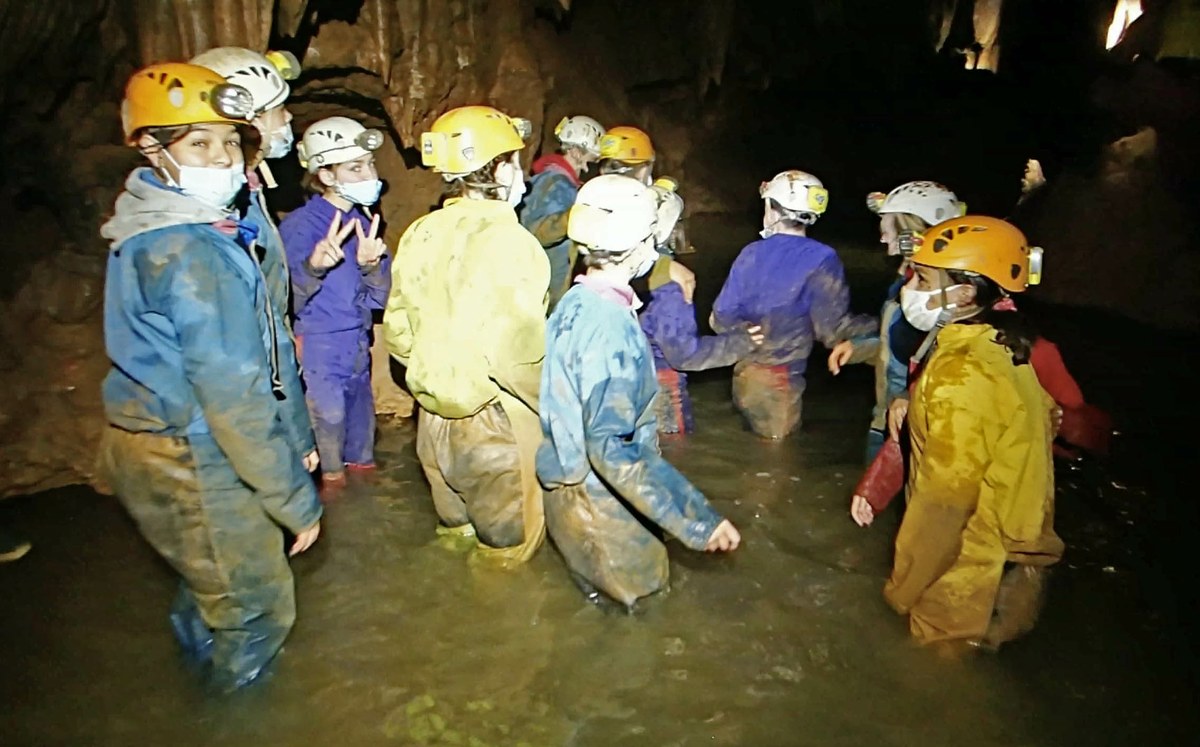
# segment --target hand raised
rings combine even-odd
[[[358,224],[351,220],[349,225],[341,226],[341,213],[335,213],[326,235],[316,245],[309,259],[309,264],[314,270],[325,271],[335,266],[344,259],[344,251],[341,245]]]
[[[357,260],[360,267],[377,265],[386,252],[386,245],[383,240],[377,237],[380,219],[377,212],[373,217],[368,231],[364,234],[361,225],[358,221],[353,221],[358,241]]]

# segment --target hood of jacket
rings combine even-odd
[[[170,226],[193,224],[211,224],[228,219],[231,213],[210,206],[162,183],[151,168],[141,167],[131,172],[126,181],[124,190],[116,200],[114,214],[101,228],[101,236],[110,241],[111,250],[117,250],[120,245],[134,236]]]

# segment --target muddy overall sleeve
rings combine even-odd
[[[371,309],[386,309],[392,280],[391,275],[391,258],[385,253],[375,265],[360,268],[364,285],[366,289],[368,304]]]
[[[831,349],[840,340],[878,331],[878,320],[870,316],[849,314],[849,289],[845,281],[842,264],[835,255],[824,260],[812,273],[804,287],[804,293],[809,296],[812,322],[815,338]]]
[[[325,237],[328,226],[322,227],[306,213],[284,221],[279,228],[286,252],[292,282],[292,308],[293,316],[298,316],[306,307],[311,300],[322,288],[325,272],[313,269],[309,261],[316,244]]]
[[[733,365],[753,347],[748,335],[741,326],[724,334],[700,336],[695,318],[695,308],[684,301],[682,290],[675,282],[653,291],[653,300],[641,314],[641,325],[648,338],[655,342],[667,363],[674,369],[682,371],[698,371]]]
[[[248,288],[227,269],[210,245],[178,253],[169,267],[157,268],[155,294],[176,327],[187,379],[193,388],[213,437],[239,477],[256,492],[270,518],[294,533],[307,529],[320,518],[321,509],[312,481],[275,415],[278,405],[271,388],[269,365],[265,358],[259,324],[250,322],[259,318]]]
[[[660,455],[652,443],[643,443],[635,438],[637,414],[635,404],[639,399],[639,374],[627,353],[618,352],[630,345],[629,341],[610,340],[603,349],[617,351],[609,356],[606,376],[584,384],[583,415],[587,456],[594,470],[618,495],[646,517],[693,549],[702,550],[721,519],[701,492]]]

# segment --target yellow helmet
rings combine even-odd
[[[641,130],[630,126],[620,126],[609,129],[600,140],[600,159],[611,159],[633,164],[643,163],[654,160],[655,152],[649,136]]]
[[[132,145],[136,132],[147,127],[174,127],[194,124],[218,122],[234,124],[247,124],[254,116],[253,100],[250,93],[240,86],[229,84],[222,76],[205,67],[184,63],[162,63],[146,67],[133,74],[127,84],[121,110],[123,129],[127,141]]]
[[[1042,248],[1029,246],[1025,236],[1018,228],[1003,220],[984,216],[963,216],[944,221],[932,227],[916,241],[911,259],[913,263],[936,268],[964,271],[987,277],[1008,292],[1023,292],[1028,286],[1040,284],[1042,272]]]
[[[439,117],[428,132],[421,135],[422,163],[448,179],[464,176],[482,168],[501,154],[522,150],[525,141],[532,133],[531,123],[527,119],[511,117],[490,106],[466,106],[450,110]]]

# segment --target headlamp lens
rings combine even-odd
[[[384,139],[383,133],[379,130],[375,129],[367,129],[357,135],[355,141],[358,146],[366,150],[371,151],[377,150],[382,146]]]
[[[223,117],[250,121],[253,117],[254,108],[252,96],[245,88],[232,84],[224,83],[214,87],[210,95],[210,102],[214,110]]]

